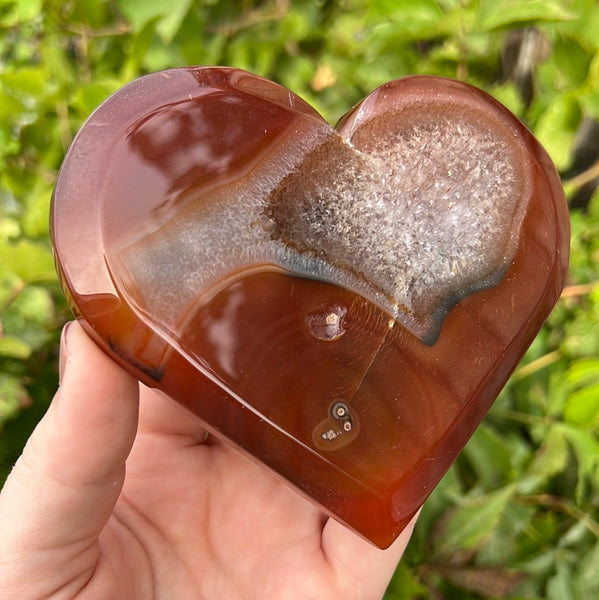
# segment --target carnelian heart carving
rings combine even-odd
[[[96,110],[78,134],[61,169],[53,199],[52,231],[60,277],[71,305],[89,333],[106,352],[145,383],[161,389],[200,417],[210,430],[229,439],[287,479],[329,513],[381,547],[389,545],[428,496],[475,429],[556,302],[566,277],[569,236],[567,209],[559,178],[545,152],[518,120],[486,94],[467,85],[442,78],[408,77],[382,86],[353,108],[334,130],[301,99],[280,86],[240,70],[225,68],[184,68],[146,76],[124,87]]]

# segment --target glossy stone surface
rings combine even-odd
[[[211,431],[228,439],[287,479],[326,511],[380,547],[389,545],[434,488],[481,420],[558,299],[567,270],[569,235],[567,208],[559,179],[548,157],[524,126],[483,92],[452,80],[417,76],[394,81],[374,91],[332,128],[297,95],[247,72],[225,68],[185,68],[145,76],[120,90],[96,110],[76,137],[60,172],[53,199],[52,231],[60,277],[72,307],[98,345],[143,382],[160,389],[190,409]]]

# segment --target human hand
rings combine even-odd
[[[198,421],[176,403],[141,385],[101,352],[77,324],[71,324],[64,335],[61,350],[61,385],[48,411],[32,435],[0,494],[0,597],[4,600],[72,599],[151,600],[330,599],[380,599],[413,530],[408,527],[388,551],[378,550],[323,514],[262,467],[204,431]]]

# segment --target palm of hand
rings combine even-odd
[[[340,592],[351,598],[358,584],[350,573],[342,573],[341,566],[330,563],[322,545],[326,520],[321,513],[279,481],[265,469],[226,445],[210,437],[206,440],[204,433],[186,411],[146,390],[141,399],[140,429],[127,466],[127,478],[109,527],[118,531],[125,527],[124,535],[114,537],[121,544],[130,542],[134,549],[129,558],[134,561],[134,572],[143,573],[149,568],[153,574],[152,598],[275,598],[322,599],[337,597]],[[147,585],[147,579],[133,583],[136,590]],[[129,541],[130,532],[136,540]]]
[[[0,595],[3,599],[36,600],[41,598],[135,600],[325,600],[341,597],[360,600],[380,598],[412,532],[409,527],[388,551],[379,551],[333,520],[326,517],[267,470],[206,433],[197,419],[172,401],[144,387],[139,392],[139,384],[102,354],[77,326],[69,332],[62,386],[47,414],[34,433],[0,496],[0,555],[12,558],[0,561]]]

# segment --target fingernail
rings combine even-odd
[[[59,364],[59,385],[61,384],[66,366],[68,355],[68,340],[69,330],[74,321],[71,321],[66,323],[62,330],[61,335],[60,343]]]

